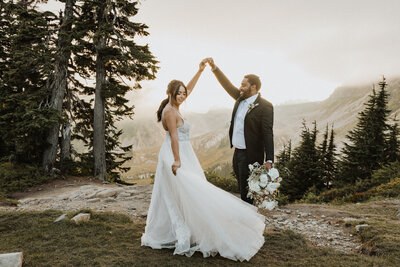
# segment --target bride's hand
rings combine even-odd
[[[181,166],[181,164],[180,160],[176,161],[172,164],[172,171],[174,175],[176,175],[178,168],[182,167]]]
[[[202,71],[205,69],[207,61],[207,59],[203,59],[200,63],[199,66],[199,70]]]

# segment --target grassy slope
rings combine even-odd
[[[68,220],[53,224],[54,219],[62,213],[58,211],[48,211],[44,212],[0,212],[0,253],[24,251],[24,266],[167,266],[230,266],[240,264],[217,256],[213,258],[203,258],[201,253],[196,253],[190,258],[183,256],[172,256],[173,251],[168,249],[156,250],[140,246],[140,238],[144,228],[144,224],[133,224],[127,216],[109,213],[92,213],[92,218],[88,223],[76,225]],[[303,237],[290,231],[282,232],[265,232],[266,242],[260,251],[249,262],[241,263],[244,265],[269,266],[394,266],[391,258],[353,254],[347,254],[336,252],[328,248],[317,248],[308,244]],[[67,217],[71,218],[74,214],[70,213]]]

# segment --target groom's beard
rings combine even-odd
[[[251,96],[250,88],[249,88],[245,90],[240,92],[240,98],[244,100],[245,99],[246,99]]]

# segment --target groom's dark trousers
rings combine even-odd
[[[241,197],[241,199],[251,204],[253,204],[253,200],[247,197],[248,190],[247,185],[248,187],[248,182],[247,180],[249,176],[249,169],[248,167],[249,163],[246,149],[237,149],[236,147],[234,152],[233,159],[233,167],[236,178],[238,182],[239,190]]]

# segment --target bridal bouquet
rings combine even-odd
[[[279,175],[278,169],[271,168],[268,172],[264,165],[260,165],[258,162],[249,165],[250,175],[248,179],[248,183],[249,191],[247,197],[254,199],[254,205],[260,208],[271,210],[274,209],[277,204],[276,200],[280,183],[282,179]]]

